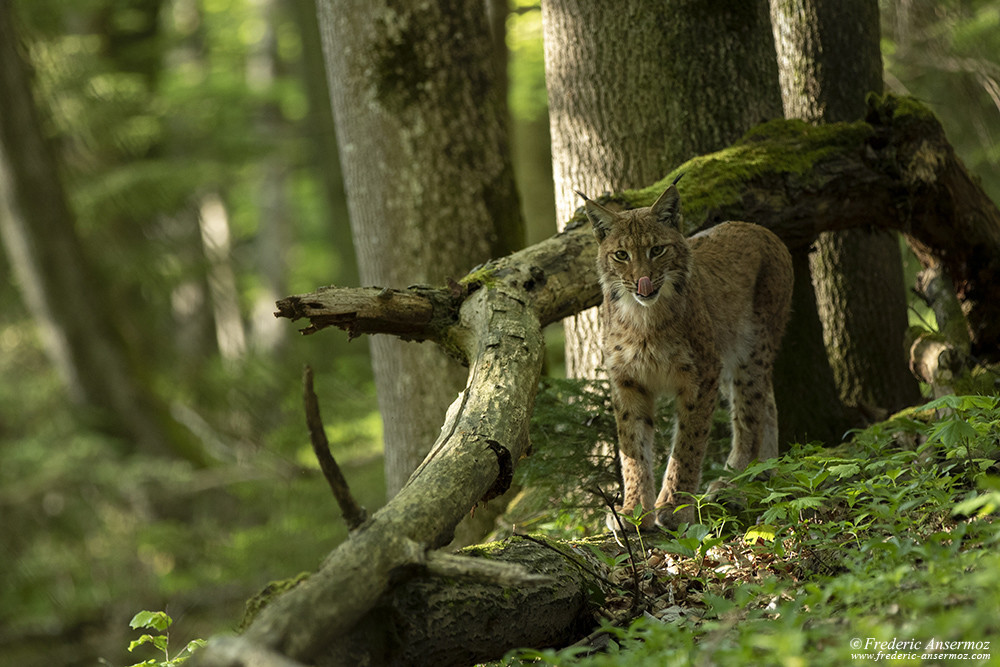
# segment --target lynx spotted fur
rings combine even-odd
[[[726,467],[742,471],[751,461],[778,456],[777,419],[771,372],[789,314],[793,280],[791,256],[782,242],[766,228],[746,222],[725,222],[687,239],[682,235],[678,190],[672,184],[651,207],[617,213],[587,198],[586,209],[599,243],[597,264],[603,292],[604,362],[610,377],[624,487],[623,511],[631,513],[637,506],[655,511],[655,523],[670,529],[695,518],[690,496],[698,491],[712,417],[720,386],[730,405],[733,439]],[[673,395],[676,413],[672,450],[658,496],[655,489],[653,452],[655,399],[662,394]],[[643,520],[642,529],[653,528],[652,512]]]

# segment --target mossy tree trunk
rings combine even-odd
[[[907,368],[904,338],[908,318],[898,237],[890,231],[858,228],[836,233],[821,234],[810,257],[811,275],[823,328],[825,347],[841,398],[850,409],[861,406],[894,411],[918,399],[917,383]],[[882,90],[882,63],[880,51],[879,11],[876,0],[771,0],[772,19],[780,66],[785,116],[815,122],[852,122],[864,114],[866,94]]]
[[[687,159],[724,147],[761,120],[781,116],[781,102],[766,0],[731,3],[693,3],[676,0],[608,2],[590,0],[548,0],[542,4],[557,217],[561,225],[570,219],[581,202],[574,189],[592,196],[639,187],[659,179]],[[567,374],[572,377],[595,377],[601,362],[599,325],[595,309],[570,318],[565,325]]]
[[[492,50],[493,42],[482,2],[467,0],[451,2],[395,3],[384,0],[318,1],[318,7],[352,227],[363,284],[441,283],[461,276],[478,263],[519,246],[523,231],[508,151],[506,108]],[[434,348],[409,346],[393,338],[375,337],[371,344],[378,401],[383,420],[388,494],[398,491],[425,455],[440,426],[446,408],[464,384],[465,370]]]

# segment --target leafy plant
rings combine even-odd
[[[137,648],[146,644],[150,644],[163,654],[163,659],[150,658],[141,662],[133,664],[129,667],[172,667],[184,663],[194,651],[206,644],[206,640],[196,639],[191,641],[171,659],[169,647],[169,628],[174,621],[165,611],[140,611],[130,620],[130,627],[134,629],[149,629],[156,634],[145,633],[129,644],[128,651],[132,652]]]

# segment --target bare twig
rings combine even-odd
[[[624,545],[627,551],[632,571],[633,587],[634,591],[633,604],[633,611],[637,611],[640,605],[640,600],[644,597],[641,591],[638,567],[638,563],[634,556],[629,538],[621,518],[614,506],[614,502],[599,485],[589,489],[601,498],[606,505],[610,510],[619,528],[624,539]]]
[[[349,530],[355,530],[367,519],[367,511],[354,500],[346,480],[330,451],[319,410],[318,402],[313,386],[313,373],[311,367],[306,365],[303,372],[304,406],[312,446],[323,473],[337,501]]]

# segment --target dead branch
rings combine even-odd
[[[311,324],[300,332],[307,336],[329,326],[337,326],[348,332],[350,339],[363,334],[389,333],[406,340],[424,340],[435,337],[440,333],[439,322],[452,323],[457,313],[456,304],[448,290],[415,286],[405,290],[384,288],[340,288],[329,286],[306,295],[290,296],[278,301],[275,316],[292,319],[309,318]]]
[[[349,486],[329,448],[329,444],[320,414],[317,398],[313,386],[313,373],[311,367],[306,365],[303,373],[304,405],[307,424],[314,453],[320,465],[321,470],[331,489],[348,527],[352,531],[358,528],[367,518],[367,510],[358,505],[350,491]]]

